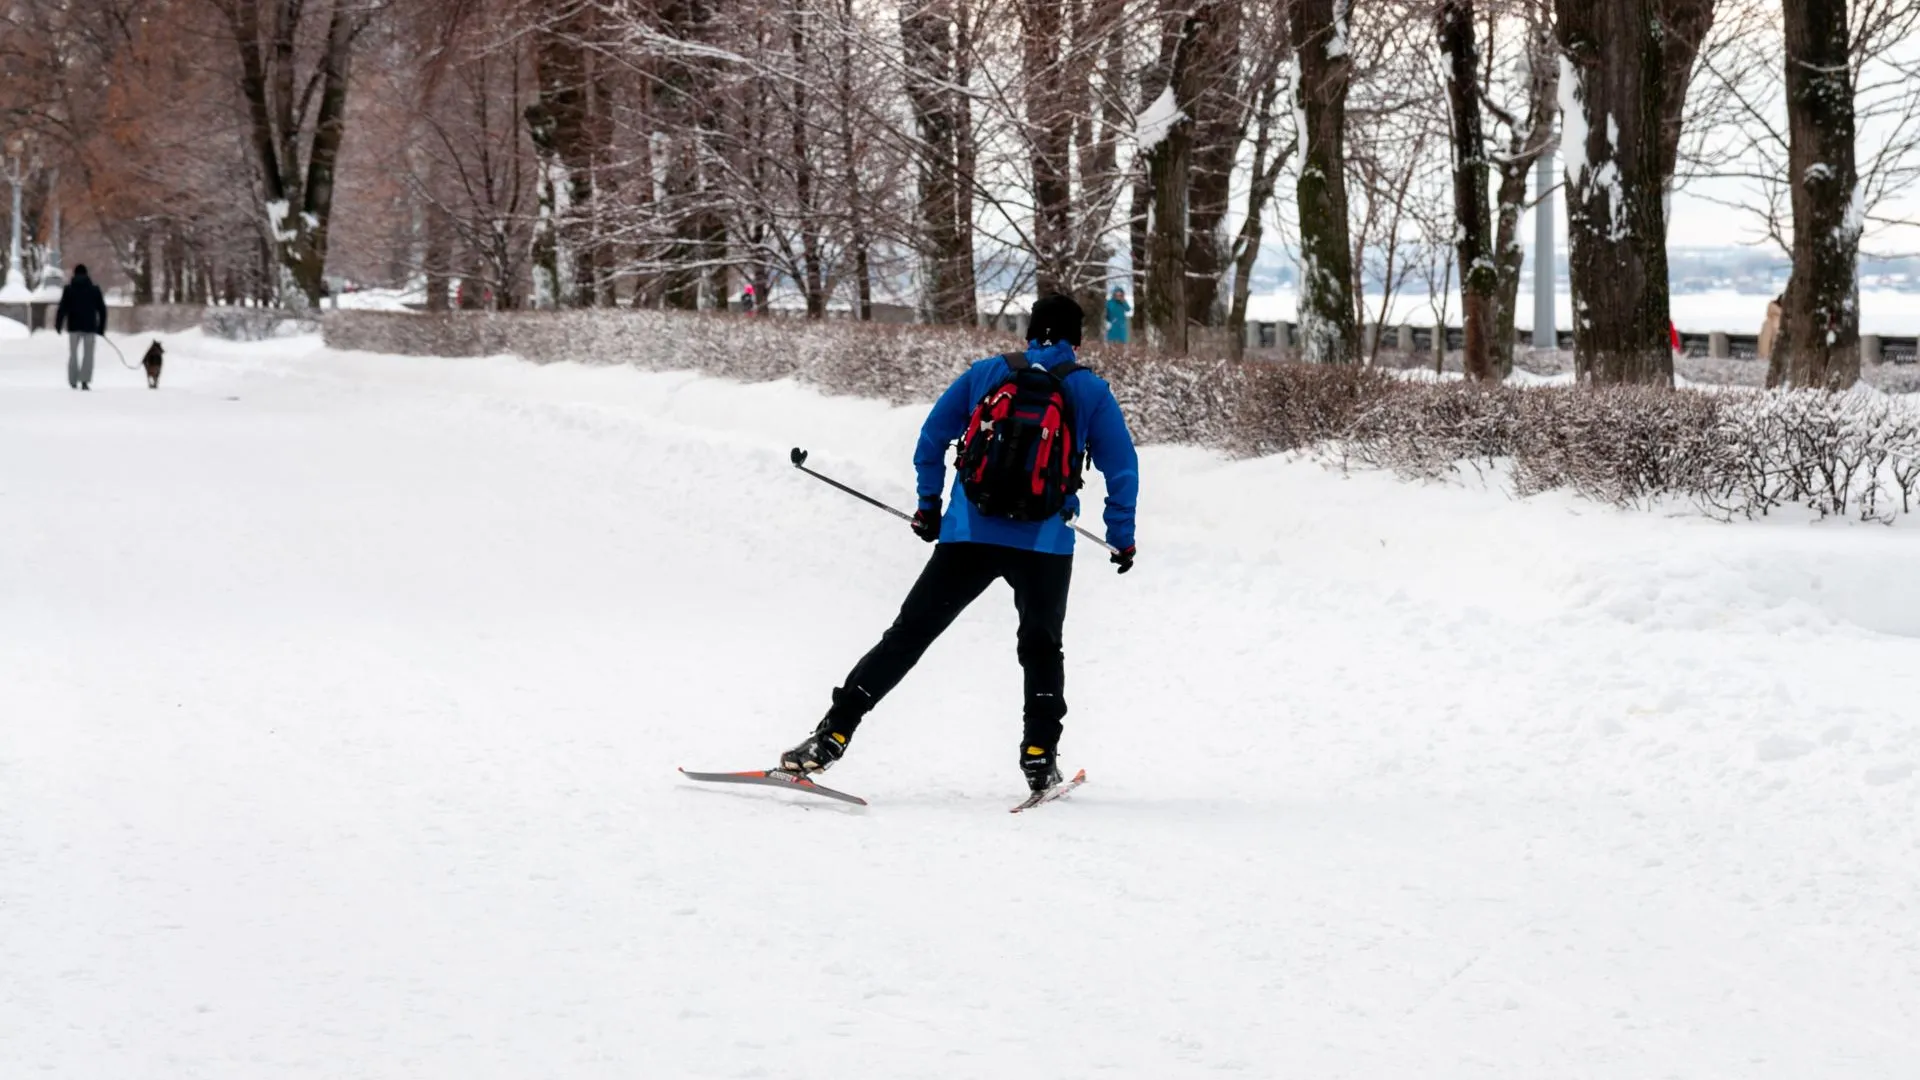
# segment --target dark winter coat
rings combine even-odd
[[[107,331],[108,313],[102,292],[89,276],[83,273],[76,273],[71,282],[65,286],[56,314],[55,325],[56,332],[100,334]]]

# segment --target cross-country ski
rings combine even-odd
[[[680,773],[691,780],[710,783],[731,784],[762,785],[792,790],[864,806],[868,802],[860,797],[819,784],[804,776],[780,770],[766,770],[731,772],[697,772],[680,768]]]

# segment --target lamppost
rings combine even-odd
[[[1554,219],[1554,153],[1550,150],[1541,155],[1536,164],[1535,185],[1536,196],[1535,213],[1533,346],[1535,350],[1551,350],[1557,348],[1555,285],[1557,276]]]

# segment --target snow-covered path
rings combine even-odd
[[[1786,522],[1733,526],[1330,472],[1316,465],[1155,447],[1144,453],[1140,567],[1124,578],[1084,551],[1069,621],[1067,762],[1092,778],[1070,801],[1016,818],[1019,681],[1007,594],[989,592],[870,721],[829,781],[872,799],[867,810],[681,782],[673,767],[755,768],[811,728],[832,686],[884,626],[928,551],[898,524],[786,466],[794,443],[822,470],[904,504],[918,410],[669,373],[332,354],[310,340],[244,346],[179,336],[158,393],[106,353],[91,395],[66,390],[60,340],[0,343],[0,1074],[54,1077],[874,1077],[1902,1077],[1920,1070],[1920,528]]]

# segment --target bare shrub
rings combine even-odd
[[[1678,497],[1719,518],[1762,516],[1791,503],[1822,514],[1885,521],[1912,510],[1920,486],[1920,406],[1874,391],[1669,390],[1644,387],[1534,387],[1413,379],[1380,368],[1168,357],[1145,349],[1102,345],[1081,358],[1110,382],[1138,441],[1210,446],[1239,456],[1310,450],[1339,465],[1386,469],[1411,478],[1446,479],[1461,467],[1502,470],[1518,495],[1565,489],[1609,505],[1643,508]],[[641,311],[331,315],[324,322],[326,341],[333,347],[381,352],[467,356],[511,353],[535,362],[625,363],[656,370],[690,369],[745,382],[793,378],[826,391],[900,403],[930,401],[972,362],[1019,346],[1011,335],[951,328],[908,327]]]
[[[203,310],[200,324],[205,334],[231,341],[261,341],[273,338],[313,332],[319,328],[314,320],[283,309],[227,307],[211,307]]]

